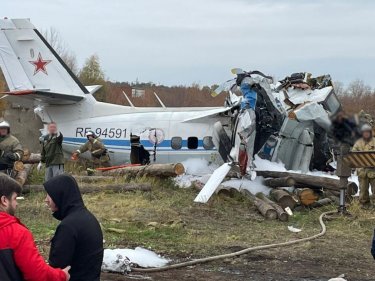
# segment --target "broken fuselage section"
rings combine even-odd
[[[328,136],[331,124],[331,117],[341,110],[341,105],[335,93],[330,75],[326,75],[314,78],[308,73],[296,73],[276,83],[268,78],[249,72],[245,72],[252,81],[252,88],[257,92],[257,100],[255,109],[256,135],[253,150],[253,155],[257,154],[262,158],[277,162],[282,162],[288,170],[298,170],[304,172],[314,169],[323,170],[327,168],[327,162],[331,157]],[[219,152],[225,162],[228,162],[227,152],[236,146],[236,138],[239,128],[236,126],[241,108],[234,106],[232,110],[232,120],[231,125],[225,124],[214,126],[217,131],[214,135]],[[225,87],[219,86],[229,92],[228,104],[242,94],[234,80]],[[237,105],[241,102],[236,99]]]

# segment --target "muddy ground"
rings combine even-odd
[[[322,239],[319,241],[315,241],[316,245],[311,252],[301,252],[301,247],[293,247],[294,254],[290,256],[290,250],[277,249],[273,251],[263,251],[240,257],[234,260],[229,260],[175,270],[156,273],[142,274],[134,272],[127,276],[121,276],[113,274],[104,273],[101,280],[105,281],[136,280],[156,280],[173,281],[177,280],[182,281],[205,280],[209,281],[213,280],[222,281],[230,280],[237,281],[247,280],[284,281],[323,281],[344,274],[346,279],[350,281],[364,281],[375,280],[373,267],[374,261],[368,257],[367,251],[362,257],[340,257],[335,254],[335,247],[346,247],[349,241],[337,241],[337,244],[328,245],[323,249],[317,250],[318,246],[326,244]]]

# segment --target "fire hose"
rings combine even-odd
[[[268,249],[288,246],[309,241],[316,239],[325,235],[327,229],[323,219],[325,216],[337,213],[337,211],[331,211],[322,213],[319,217],[319,222],[321,227],[321,231],[317,234],[308,237],[295,240],[278,243],[257,246],[251,247],[238,251],[231,253],[213,256],[204,258],[196,259],[189,261],[178,263],[157,268],[130,268],[134,272],[141,272],[146,273],[157,272],[180,268],[214,261],[224,259],[231,258],[249,253],[255,251]]]

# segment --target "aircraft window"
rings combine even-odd
[[[204,149],[209,150],[214,148],[214,144],[211,136],[207,136],[203,138],[203,145]]]
[[[341,105],[336,95],[332,92],[331,92],[325,101],[325,104],[328,109],[332,115],[336,114],[339,110]]]
[[[188,149],[197,149],[198,147],[198,138],[196,137],[189,137],[187,141],[187,145]]]
[[[178,150],[182,148],[182,138],[180,137],[172,137],[171,142],[171,147],[176,150]]]

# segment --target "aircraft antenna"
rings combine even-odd
[[[134,108],[135,107],[129,98],[123,90],[122,92],[123,94],[127,100],[130,105],[130,106]]]
[[[163,108],[167,108],[166,107],[162,101],[161,100],[156,93],[155,91],[154,94],[160,104]]]

